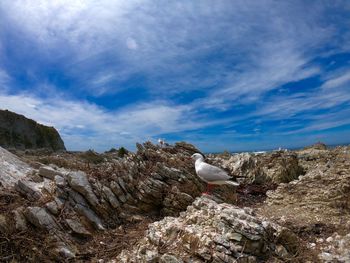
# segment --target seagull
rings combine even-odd
[[[220,185],[227,184],[235,186],[239,186],[239,183],[229,180],[232,179],[225,171],[218,167],[209,164],[204,162],[204,156],[198,153],[194,153],[191,157],[195,162],[195,167],[196,173],[201,179],[207,183],[207,190],[204,194],[210,194],[212,189],[213,185]]]
[[[158,139],[158,143],[159,143],[162,148],[165,143],[165,140],[160,138]]]

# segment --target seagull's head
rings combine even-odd
[[[192,155],[191,158],[196,161],[199,159],[205,160],[204,159],[203,155],[199,154],[200,153],[196,153]]]

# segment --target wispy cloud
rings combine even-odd
[[[0,71],[0,105],[59,128],[69,145],[75,148],[97,147],[101,149],[112,143],[131,145],[136,141],[154,137],[163,134],[181,134],[182,138],[197,138],[190,132],[194,132],[205,138],[217,139],[216,145],[223,145],[218,140],[238,139],[263,136],[267,132],[304,132],[338,126],[346,121],[331,119],[331,114],[343,115],[349,106],[349,59],[338,59],[339,54],[349,51],[350,41],[348,12],[350,7],[346,0],[329,3],[316,1],[295,1],[291,2],[267,0],[259,1],[169,1],[166,5],[149,0],[111,1],[77,0],[47,1],[12,0],[0,2],[0,23],[6,26],[0,28],[0,67],[7,71]],[[341,61],[330,68],[329,60]],[[321,123],[318,116],[323,116],[328,119]]]
[[[195,116],[189,114],[191,110],[188,106],[182,106],[170,105],[165,102],[161,102],[149,104],[141,104],[125,108],[118,111],[110,111],[91,103],[84,101],[74,101],[56,97],[50,99],[46,99],[30,96],[26,94],[11,95],[0,93],[0,102],[1,108],[11,110],[24,115],[46,125],[54,126],[62,133],[64,140],[68,142],[70,149],[75,149],[91,147],[100,150],[106,149],[112,145],[124,145],[128,147],[134,148],[135,142],[147,140],[163,133],[181,132],[205,127],[211,124],[204,121],[191,119]]]

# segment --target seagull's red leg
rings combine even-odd
[[[204,194],[210,195],[212,190],[214,187],[214,185],[208,183],[207,186],[206,192]]]

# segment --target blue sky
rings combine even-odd
[[[69,150],[82,150],[92,148],[101,151],[120,146],[134,149],[135,142],[163,138],[169,142],[184,140],[191,142],[204,151],[240,151],[302,146],[320,140],[330,144],[349,142],[350,126],[350,1],[246,1],[156,1],[130,0],[126,1],[88,0],[12,0],[0,2],[0,108],[23,114],[44,124],[55,126],[61,134]]]

